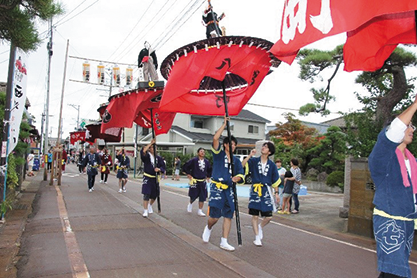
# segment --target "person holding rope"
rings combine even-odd
[[[90,153],[86,155],[84,159],[82,164],[83,168],[87,167],[88,184],[88,188],[90,193],[95,190],[94,189],[95,177],[98,173],[98,167],[100,167],[101,161],[99,154],[96,152],[96,148],[93,146],[90,147]]]
[[[248,163],[252,179],[252,184],[251,188],[248,209],[249,207],[249,214],[252,215],[252,224],[255,235],[255,240],[252,242],[257,246],[262,246],[263,229],[271,220],[273,211],[276,211],[275,198],[275,194],[278,194],[278,186],[281,182],[276,165],[269,157],[275,153],[275,145],[271,142],[267,142],[262,145],[260,157],[253,157],[256,153],[256,149],[252,150],[249,156],[242,161],[243,168]],[[258,225],[259,214],[260,215],[265,218]]]
[[[143,217],[147,218],[149,214],[153,213],[152,205],[160,194],[159,183],[160,174],[165,171],[165,164],[163,159],[159,156],[155,154],[155,145],[157,139],[153,138],[150,143],[141,149],[140,153],[142,162],[144,163],[144,169],[142,189],[143,199],[143,204],[144,210]]]
[[[117,170],[117,174],[116,176],[119,180],[119,193],[126,193],[126,186],[128,179],[127,169],[130,168],[130,161],[129,157],[125,154],[125,152],[124,148],[122,148],[116,157]]]
[[[229,235],[231,227],[231,223],[235,209],[234,200],[233,183],[243,182],[244,177],[244,173],[241,162],[237,157],[232,155],[229,150],[231,145],[232,152],[236,150],[237,141],[235,137],[231,135],[231,141],[227,136],[223,140],[223,148],[222,150],[219,140],[230,118],[224,116],[224,122],[217,132],[214,135],[212,144],[213,160],[212,181],[210,185],[210,190],[209,207],[210,205],[209,218],[207,224],[204,229],[202,236],[203,242],[209,242],[210,237],[213,226],[217,223],[220,217],[223,217],[223,226],[220,247],[221,248],[228,251],[233,251],[236,249],[228,243],[227,239]],[[232,177],[231,161],[231,157],[233,157],[234,170],[235,176]]]
[[[205,157],[205,149],[200,147],[197,151],[197,156],[191,159],[185,163],[182,170],[185,172],[190,181],[189,184],[190,185],[188,194],[190,198],[190,201],[187,207],[187,212],[192,213],[192,205],[195,200],[199,197],[199,206],[198,215],[203,217],[206,216],[202,210],[205,202],[207,198],[207,183],[210,179],[212,171],[210,163]]]

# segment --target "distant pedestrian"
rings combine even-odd
[[[86,155],[84,150],[80,150],[78,160],[78,169],[80,174],[83,174],[84,173],[84,169],[83,162],[85,158]]]
[[[299,203],[298,194],[300,190],[301,180],[301,171],[299,167],[298,168],[299,163],[298,159],[294,158],[289,162],[291,166],[290,170],[293,176],[293,177],[288,179],[293,180],[294,180],[294,184],[292,198],[294,201],[294,210],[291,211],[292,214],[298,214],[299,212]],[[291,199],[290,201],[290,209],[292,204]]]
[[[110,168],[112,165],[112,158],[110,154],[108,152],[107,148],[104,148],[101,157],[101,178],[100,183],[103,183],[107,184],[108,176],[110,172]]]
[[[278,186],[281,181],[275,164],[268,158],[275,153],[275,148],[274,144],[270,142],[267,142],[262,145],[260,157],[253,157],[256,153],[256,149],[252,150],[248,157],[241,162],[243,167],[248,164],[250,173],[251,171],[252,184],[250,194],[248,207],[249,209],[249,214],[252,215],[252,225],[255,236],[255,240],[252,242],[257,246],[262,246],[263,230],[266,225],[271,221],[273,212],[276,211],[275,200],[275,192],[278,192]],[[258,225],[259,215],[263,217],[263,220]]]
[[[52,150],[50,150],[52,149],[48,150],[47,159],[47,169],[50,173],[51,170],[53,158]]]
[[[142,162],[144,163],[144,169],[142,189],[143,199],[143,204],[144,210],[143,217],[148,217],[149,214],[153,213],[152,205],[160,194],[159,182],[159,178],[161,174],[165,169],[165,165],[163,159],[159,156],[155,154],[154,143],[155,145],[156,141],[154,137],[150,143],[142,148],[140,152]]]
[[[34,152],[32,149],[31,151],[28,155],[27,157],[28,171],[28,176],[34,176],[33,169],[34,164],[34,160],[35,156],[34,157]]]
[[[276,198],[277,202],[278,204],[279,202],[279,206],[278,210],[282,210],[283,202],[284,183],[285,182],[281,182],[278,188],[278,198]],[[282,168],[282,163],[281,159],[277,159],[275,162],[275,163],[277,167],[278,173],[280,177],[281,181],[283,181],[286,170],[283,166]]]
[[[172,178],[174,180],[180,181],[179,180],[180,176],[181,162],[180,158],[178,155],[176,158],[175,156],[174,165],[174,174]]]
[[[287,171],[284,175],[283,183],[284,183],[283,195],[283,199],[282,210],[278,211],[279,214],[291,214],[291,208],[290,201],[292,197],[293,193],[293,189],[295,181],[295,180],[289,178],[293,178],[293,175],[291,171]]]
[[[191,213],[192,211],[192,204],[198,197],[199,203],[198,216],[206,216],[202,210],[205,202],[207,198],[207,182],[211,178],[212,168],[210,163],[205,157],[205,148],[199,148],[197,152],[197,156],[191,159],[185,163],[182,169],[186,173],[189,180],[189,186],[190,184],[188,195],[190,198],[189,203],[187,207],[187,211]]]
[[[127,171],[130,167],[130,160],[128,156],[126,154],[124,148],[122,148],[119,152],[117,156],[117,174],[116,176],[119,180],[119,193],[125,193],[127,192],[126,187],[126,185],[128,181],[128,175]]]
[[[100,167],[101,161],[100,157],[98,153],[96,153],[96,149],[93,145],[90,148],[90,153],[86,155],[83,161],[83,168],[87,167],[88,185],[89,192],[95,191],[94,190],[94,188],[95,178],[98,173],[98,168]]]
[[[62,159],[61,163],[62,167],[62,172],[65,172],[66,165],[68,158],[67,152],[66,152],[64,148],[62,154]]]

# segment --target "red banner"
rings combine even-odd
[[[177,113],[167,112],[162,112],[158,109],[156,109],[148,110],[150,109],[141,111],[135,121],[139,126],[146,128],[154,128],[155,135],[164,134],[168,133],[171,127],[176,114]],[[153,124],[152,126],[151,119],[151,110],[153,114]]]
[[[102,133],[101,130],[101,123],[97,124],[91,124],[86,126],[87,132],[86,137],[86,141],[92,143],[94,143],[96,139],[102,139],[106,141],[107,142],[120,142],[121,140],[122,128],[111,128],[107,130],[106,129],[107,133]]]
[[[375,71],[382,67],[384,63],[394,50],[399,43],[410,44],[416,44],[416,30],[415,11],[402,13],[386,15],[375,18],[354,31],[348,32],[348,37],[344,47],[344,57],[345,71],[363,70],[364,71]]]
[[[399,1],[385,0],[357,0],[341,1],[319,0],[285,0],[284,4],[280,27],[279,39],[271,50],[274,55],[285,62],[291,64],[300,48],[325,37],[345,32],[352,31],[364,24],[373,18],[384,15],[417,10],[417,1],[413,0],[403,0]]]
[[[70,144],[74,145],[77,141],[85,141],[85,133],[87,132],[83,131],[78,131],[80,132],[70,132]]]

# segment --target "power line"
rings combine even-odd
[[[77,9],[88,0],[85,0],[82,2],[72,10],[64,15],[61,19],[60,19],[54,24],[58,24],[66,18]]]
[[[259,104],[251,103],[247,103],[247,105],[257,106],[262,107],[276,109],[284,110],[297,111],[298,113],[299,109],[289,108],[280,107],[268,105]],[[339,114],[339,112],[329,112],[332,114]]]
[[[123,44],[131,34],[136,28],[140,22],[141,22],[144,17],[145,14],[147,13],[151,6],[153,1],[150,1],[149,5],[148,6],[144,12],[140,17],[136,24],[134,26],[122,42]],[[112,59],[110,58],[120,49],[118,48],[122,46],[120,44],[109,57],[108,59]]]
[[[145,35],[147,35],[151,28],[148,28],[149,25],[154,22],[158,23],[158,21],[156,19],[159,14],[169,1],[170,0],[167,0],[163,5],[158,11],[151,21],[149,21],[145,27],[141,30],[147,30],[145,34],[139,33],[128,46],[126,46],[124,50],[119,53],[117,57],[121,57],[119,59],[123,58],[126,54],[122,54],[125,53],[129,53],[134,45],[138,44],[138,42],[142,40]],[[137,38],[141,35],[140,39]],[[152,25],[152,26],[153,27],[155,24]]]
[[[99,1],[101,0],[97,0],[91,4],[81,11],[72,17],[63,22],[59,24],[55,24],[54,27],[56,27],[66,23],[67,22],[79,15],[88,9]]]

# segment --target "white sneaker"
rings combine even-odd
[[[92,187],[91,190],[94,191],[94,187]]]
[[[153,213],[153,209],[151,205],[149,203],[148,206],[148,210],[149,214]]]
[[[123,193],[126,193],[127,192],[125,188],[123,188]]]
[[[231,252],[235,250],[235,248],[229,244],[228,243],[226,238],[221,238],[220,248]]]
[[[118,192],[121,193],[122,193],[122,189],[119,189]]]
[[[106,182],[103,183],[107,184],[107,180]]]
[[[262,245],[262,244],[261,240],[259,236],[260,235],[256,236],[255,240],[253,241],[254,245],[255,245],[259,247],[263,246]]]
[[[143,217],[146,218],[148,217],[148,210],[144,210]]]
[[[198,212],[198,216],[200,216],[205,217],[206,215],[206,213],[205,215],[201,209],[199,209]]]
[[[207,242],[205,243],[209,242],[210,237],[211,233],[211,231],[208,227],[207,225],[206,225],[203,232],[202,236],[203,242]]]
[[[100,180],[101,185],[103,182],[103,180]]]
[[[187,207],[187,212],[191,213],[192,211],[192,205],[190,202]]]
[[[89,189],[90,194],[92,191],[92,189]]]
[[[260,224],[258,224],[258,231],[259,239],[262,240],[263,238],[263,230]]]

